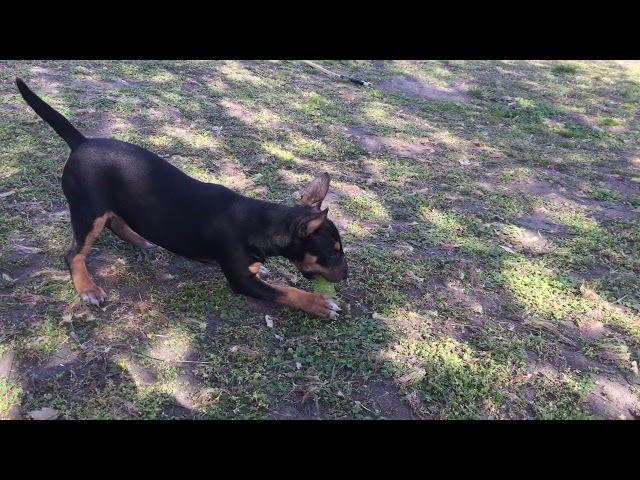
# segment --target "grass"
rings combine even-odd
[[[29,418],[29,412],[52,407],[60,419],[154,419],[177,418],[238,419],[290,418],[319,419],[555,419],[632,418],[640,401],[636,369],[640,353],[640,261],[638,128],[631,118],[640,101],[639,62],[447,61],[319,61],[328,67],[373,82],[372,90],[337,81],[290,61],[4,61],[0,67],[0,355],[15,354],[11,380],[0,368],[0,418]],[[59,180],[68,151],[65,144],[23,104],[12,81],[18,75],[89,135],[99,132],[149,148],[199,180],[224,184],[246,195],[291,205],[296,192],[322,170],[331,173],[330,216],[339,227],[349,263],[350,279],[334,287],[343,312],[334,322],[233,294],[219,268],[182,259],[162,249],[138,250],[108,232],[100,235],[89,258],[88,269],[110,298],[100,309],[79,302],[61,257],[70,237],[67,208]],[[396,74],[452,90],[468,84],[466,100],[417,98],[391,87]],[[303,278],[288,261],[273,258],[266,279],[312,291],[316,284]]]
[[[554,73],[566,75],[574,75],[578,72],[578,68],[577,67],[573,65],[563,64],[559,64],[554,66],[551,70]]]

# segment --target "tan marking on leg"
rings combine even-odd
[[[339,251],[341,249],[341,245],[340,242],[336,241],[335,246],[334,244],[334,249]]]
[[[119,237],[134,246],[143,248],[148,247],[150,243],[145,239],[130,228],[120,216],[113,215],[110,219],[108,227]]]
[[[262,266],[262,263],[260,262],[255,262],[249,266],[249,270],[253,275],[257,274]]]
[[[307,312],[324,317],[335,319],[341,309],[334,303],[329,295],[323,294],[306,292],[295,288],[276,285],[271,286],[284,294],[276,302],[290,307],[301,309]]]
[[[106,223],[113,214],[109,213],[95,219],[92,230],[88,234],[80,251],[72,259],[70,263],[71,276],[78,294],[86,301],[96,304],[107,298],[105,292],[92,281],[87,271],[85,261],[93,243],[97,237],[105,227]]]

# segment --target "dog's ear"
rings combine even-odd
[[[318,229],[324,222],[327,218],[329,208],[326,209],[314,214],[309,215],[301,217],[295,220],[293,225],[295,229],[296,235],[300,238],[304,238],[310,235]]]
[[[319,210],[321,204],[328,192],[330,180],[329,174],[325,172],[313,180],[309,186],[304,191],[299,202],[299,205],[313,207]]]

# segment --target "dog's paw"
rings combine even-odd
[[[147,241],[146,242],[143,248],[149,249],[158,247],[157,246],[157,245],[151,242]]]
[[[341,311],[341,309],[337,304],[335,299],[329,295],[325,294],[321,294],[313,293],[313,302],[311,306],[311,312],[317,315],[335,320],[338,316]]]
[[[261,265],[257,273],[260,275],[264,276],[268,274],[269,272],[269,270],[263,266]]]
[[[103,289],[94,284],[93,286],[86,290],[79,293],[83,301],[90,303],[98,307],[100,303],[106,300],[107,296]]]

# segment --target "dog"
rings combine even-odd
[[[339,231],[328,217],[328,208],[321,210],[321,204],[329,190],[330,176],[325,172],[314,179],[303,192],[297,206],[287,206],[244,196],[223,186],[199,181],[187,175],[154,153],[134,144],[108,138],[87,138],[63,116],[31,91],[21,79],[16,78],[16,84],[24,100],[70,146],[71,152],[63,170],[61,185],[69,206],[73,234],[71,243],[64,255],[75,288],[83,300],[97,306],[107,298],[104,290],[95,284],[89,276],[85,262],[93,243],[104,228],[108,228],[122,239],[135,246],[145,248],[159,246],[181,256],[207,263],[218,262],[234,293],[273,302],[332,319],[336,319],[341,309],[329,295],[266,283],[258,275],[267,257],[282,256],[292,261],[306,279],[320,275],[331,282],[337,283],[347,278],[348,268]]]

